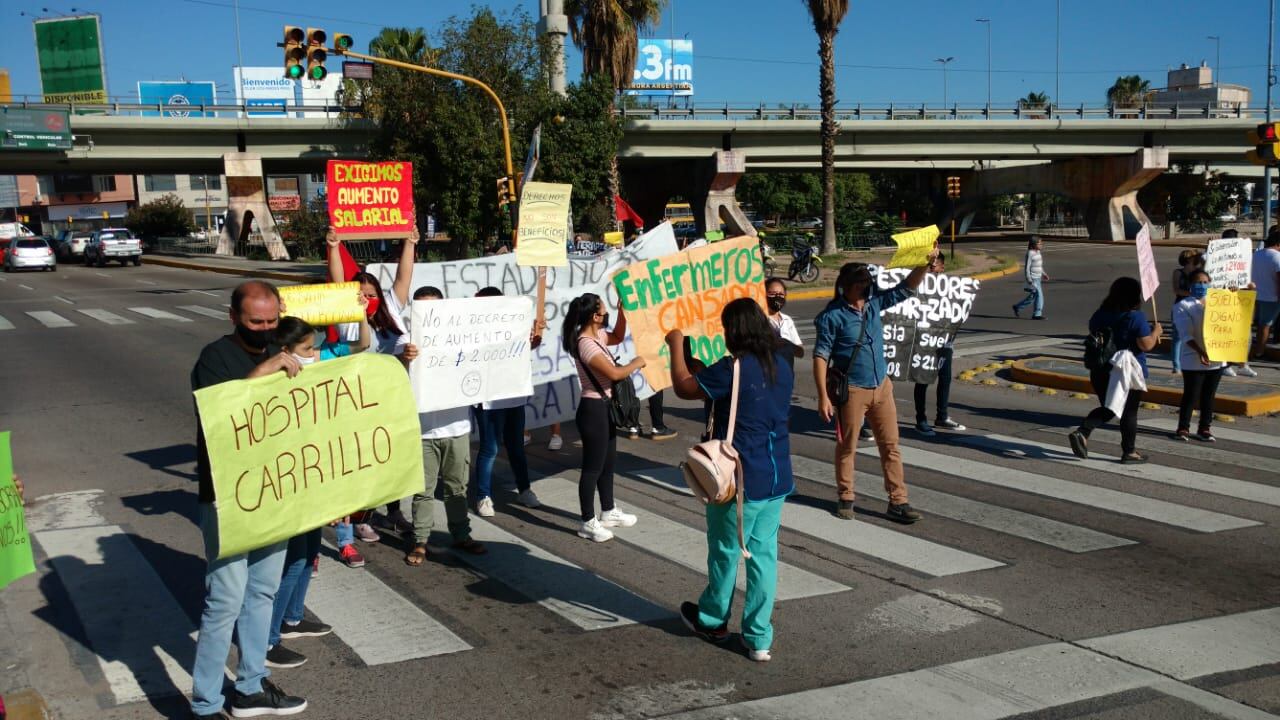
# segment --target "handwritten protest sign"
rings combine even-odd
[[[1205,271],[1210,275],[1212,288],[1245,288],[1251,282],[1252,250],[1251,241],[1247,238],[1226,238],[1209,241],[1205,261]]]
[[[893,268],[911,268],[925,266],[928,262],[928,256],[932,251],[941,231],[935,224],[919,229],[893,235],[892,238],[899,248],[886,267]]]
[[[26,526],[23,506],[13,481],[13,468],[10,443],[10,432],[0,432],[0,590],[16,579],[35,572],[33,556],[29,535]]]
[[[526,296],[416,301],[412,303],[410,325],[411,342],[419,348],[420,354],[411,365],[410,374],[419,412],[427,412],[516,397],[532,395],[530,335],[534,319],[534,301]]]
[[[757,239],[742,237],[631,265],[615,273],[613,279],[621,307],[625,310],[629,330],[636,343],[638,354],[648,362],[642,373],[651,388],[660,389],[670,386],[669,361],[665,336],[671,329],[680,329],[689,337],[694,355],[708,366],[727,354],[720,315],[725,305],[736,298],[751,297],[764,308],[764,270]]]
[[[405,162],[366,162],[329,160],[327,164],[327,200],[330,221],[339,237],[349,240],[396,238],[408,238],[414,226],[414,207],[412,181],[412,164]]]
[[[567,265],[567,247],[569,236],[569,216],[572,185],[540,182],[526,182],[522,188],[519,209],[519,221],[515,251],[517,264],[523,267],[533,266],[562,267]]]
[[[363,353],[310,366],[291,379],[282,373],[219,384],[194,392],[200,420],[208,449],[216,498],[219,539],[219,559],[267,546],[329,523],[333,519],[422,491],[423,482],[420,428],[407,374],[397,358],[373,353]]]
[[[1159,274],[1151,245],[1150,226],[1144,224],[1142,228],[1136,235],[1136,245],[1143,299],[1149,301],[1159,287]]]
[[[915,296],[881,313],[887,372],[895,380],[929,384],[937,380],[940,350],[952,343],[960,327],[968,318],[980,286],[979,281],[973,278],[939,274],[926,274]],[[879,289],[887,290],[899,284],[911,272],[906,269],[887,269],[871,266]]]
[[[1250,343],[1250,333],[1256,299],[1256,291],[1247,290],[1235,291],[1219,289],[1210,289],[1206,298],[1203,329],[1205,349],[1210,360],[1217,362],[1247,362]]]
[[[284,315],[299,318],[315,326],[320,326],[360,321],[365,313],[357,298],[360,291],[360,284],[356,282],[285,286],[279,288],[280,297],[285,309]]]

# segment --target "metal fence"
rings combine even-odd
[[[837,233],[837,247],[841,250],[865,250],[893,245],[890,233],[883,231],[853,232]],[[798,232],[768,233],[764,240],[777,253],[784,253],[789,255],[791,249],[800,243],[809,242],[820,247],[822,240],[820,233],[813,233],[811,238],[808,233]]]
[[[1199,104],[1146,104],[1134,107],[1120,107],[1112,105],[1041,106],[1015,105],[968,106],[958,105],[945,106],[925,104],[854,105],[835,108],[836,121],[881,120],[1042,120],[1225,119],[1264,119],[1267,112],[1262,108],[1249,108],[1236,104],[1211,103]],[[773,106],[764,105],[696,104],[687,107],[665,106],[619,107],[618,111],[624,118],[640,120],[798,120],[821,121],[821,110],[807,105]]]
[[[231,103],[195,104],[140,103],[133,99],[115,98],[104,104],[46,103],[41,96],[20,95],[8,102],[0,103],[0,107],[40,110],[60,110],[79,115],[140,116],[148,114],[168,120],[184,120],[196,122],[207,119],[246,117],[250,119],[258,117],[265,119],[306,117],[336,119],[360,114],[362,107],[336,104],[287,105],[272,107]]]

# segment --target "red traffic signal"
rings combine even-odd
[[[1256,131],[1251,131],[1248,135],[1249,142],[1255,146],[1253,151],[1246,152],[1246,157],[1250,162],[1263,165],[1275,165],[1280,164],[1280,123],[1265,123],[1257,125]]]

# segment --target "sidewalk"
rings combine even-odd
[[[168,252],[160,254],[149,253],[143,256],[143,263],[176,268],[296,283],[310,283],[327,280],[327,266],[320,262],[304,262],[260,260],[199,254],[190,254]]]

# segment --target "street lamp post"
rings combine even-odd
[[[934,60],[941,65],[943,80],[943,104],[944,108],[948,106],[947,77],[947,65],[956,58],[949,56],[945,58],[938,58]]]
[[[986,25],[988,58],[987,69],[987,106],[988,118],[990,117],[990,113],[992,101],[992,45],[991,22],[990,18],[979,18],[975,21]]]
[[[1060,80],[1061,68],[1060,70],[1061,58],[1061,0],[1057,0],[1056,6],[1055,23],[1055,94],[1052,100],[1054,105],[1061,104]]]
[[[1213,87],[1217,88],[1220,84],[1220,45],[1221,37],[1214,35],[1212,36],[1206,36],[1208,40],[1214,41],[1215,45],[1215,63],[1213,69],[1214,78]]]

